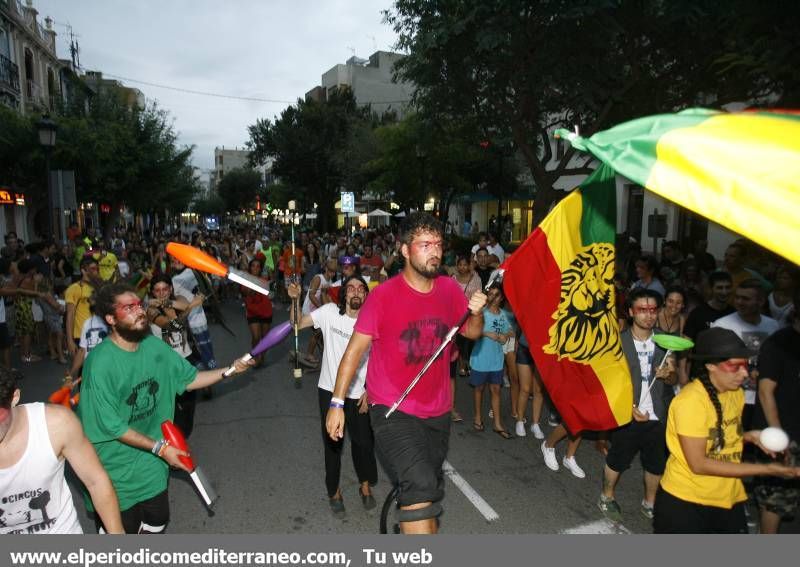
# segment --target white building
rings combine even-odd
[[[383,51],[376,51],[367,60],[354,56],[347,60],[345,64],[337,64],[322,75],[321,84],[308,92],[305,97],[324,101],[330,93],[339,88],[345,86],[351,90],[357,103],[361,106],[369,105],[374,113],[381,115],[387,112],[394,112],[398,119],[402,119],[407,111],[411,96],[415,89],[413,83],[393,81],[394,66],[404,56],[400,54]]]
[[[215,191],[225,174],[235,169],[247,169],[251,167],[248,161],[250,152],[247,150],[236,147],[232,149],[223,147],[215,147],[214,154],[214,169],[209,172],[209,187],[211,191]],[[267,186],[274,182],[271,172],[272,166],[274,159],[269,157],[264,165],[253,168],[261,173],[265,186]]]

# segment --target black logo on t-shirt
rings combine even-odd
[[[418,364],[427,361],[443,341],[449,330],[449,328],[439,319],[424,319],[410,322],[408,326],[400,335],[401,344],[406,349],[406,364]]]
[[[35,490],[26,491],[16,494],[4,495],[1,500],[4,508],[0,508],[0,528],[4,533],[15,534],[33,534],[50,529],[56,522],[56,518],[50,518],[47,511],[47,506],[51,500],[50,491],[40,488]],[[27,507],[21,506],[17,503],[27,500]],[[39,512],[38,517],[35,511]]]
[[[155,412],[156,406],[156,395],[159,389],[159,385],[152,377],[146,379],[135,386],[125,402],[131,407],[131,415],[128,422],[131,423],[148,418]]]

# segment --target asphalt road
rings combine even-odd
[[[300,390],[295,387],[288,355],[294,344],[291,337],[269,352],[263,367],[215,385],[213,399],[198,401],[194,432],[189,442],[194,456],[221,495],[212,516],[207,512],[184,472],[173,472],[170,485],[171,533],[294,534],[377,534],[378,510],[364,511],[357,493],[358,484],[348,455],[343,461],[342,486],[347,514],[345,520],[334,519],[329,511],[324,483],[324,468],[316,387],[318,372],[305,372]],[[638,512],[642,493],[642,474],[638,462],[622,476],[617,497],[625,516],[621,527],[608,523],[595,505],[600,490],[603,461],[592,441],[585,440],[576,457],[588,476],[578,480],[563,468],[553,473],[544,465],[539,445],[532,435],[505,441],[488,428],[480,433],[471,428],[471,390],[463,379],[458,383],[456,400],[465,421],[453,425],[448,460],[460,485],[486,503],[480,508],[494,520],[489,522],[479,509],[451,479],[447,483],[441,532],[454,534],[595,533],[651,533],[650,523]],[[237,337],[232,337],[217,324],[210,327],[219,364],[227,364],[250,348],[242,304],[230,300],[221,310]],[[25,378],[22,383],[23,402],[43,400],[58,387],[65,368],[49,361],[24,365]],[[85,515],[78,489],[72,490],[86,531],[93,534],[93,523]],[[382,471],[374,493],[380,504],[390,488]],[[275,323],[287,319],[286,305],[275,304]],[[786,525],[786,531],[800,533],[800,521]],[[508,389],[503,389],[503,407],[508,408]],[[508,417],[505,425],[513,432],[513,424]],[[564,450],[563,444],[557,448],[560,461]]]

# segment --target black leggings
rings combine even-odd
[[[350,439],[353,464],[360,483],[367,482],[373,486],[377,481],[377,466],[374,449],[374,441],[373,434],[368,413],[358,414],[358,400],[345,398],[345,429]],[[326,420],[330,402],[332,397],[332,392],[318,388],[318,394],[326,473],[325,479],[328,497],[333,497],[339,489],[341,466],[341,460],[344,444],[344,438],[337,441],[332,440],[326,430]]]
[[[653,525],[655,533],[702,534],[744,534],[748,533],[744,506],[744,502],[737,503],[730,509],[703,505],[686,501],[672,495],[659,487],[655,500]]]

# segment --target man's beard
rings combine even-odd
[[[356,311],[360,309],[363,303],[362,299],[359,297],[351,297],[348,303],[348,306],[351,310]]]
[[[426,264],[419,264],[413,260],[409,259],[409,263],[414,270],[420,275],[431,280],[439,274],[439,266],[433,267]]]
[[[147,324],[143,328],[139,329],[132,326],[124,326],[119,322],[114,328],[117,334],[123,339],[129,342],[138,343],[142,342],[144,338],[145,338],[153,333]]]

